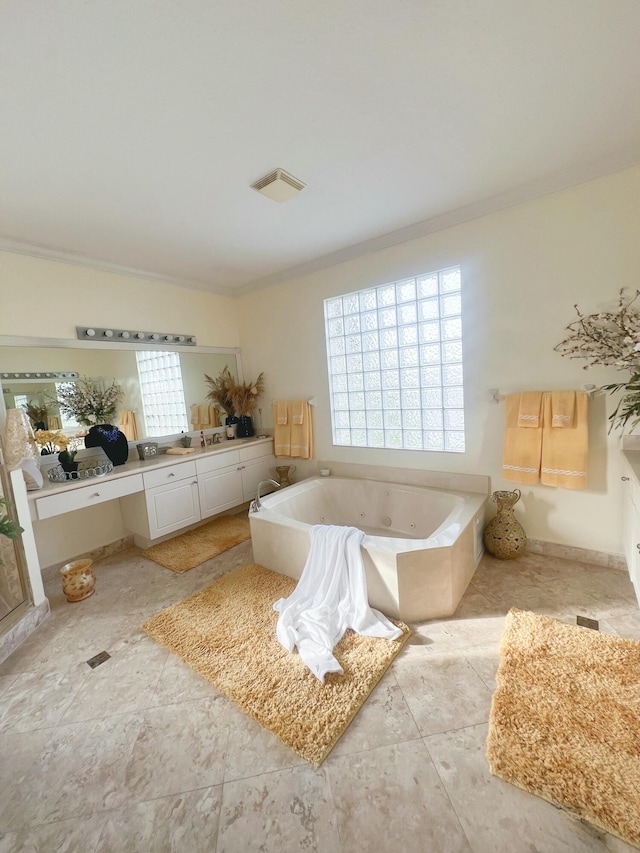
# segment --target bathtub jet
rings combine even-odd
[[[444,491],[418,486],[342,477],[312,477],[262,499],[260,507],[249,515],[254,558],[257,563],[296,579],[300,578],[310,547],[310,527],[317,524],[346,525],[360,528],[366,534],[362,544],[369,603],[386,615],[413,622],[449,616],[454,613],[474,573],[483,552],[482,537],[488,495],[470,492]]]

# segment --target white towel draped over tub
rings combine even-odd
[[[378,611],[369,607],[364,566],[361,551],[361,543],[365,533],[356,528],[346,526],[316,525],[310,529],[311,546],[301,577],[294,591],[288,598],[278,600],[272,607],[280,613],[276,631],[279,642],[290,652],[296,647],[305,664],[319,680],[323,682],[326,672],[344,673],[342,668],[331,652],[348,628],[366,636],[396,639],[403,633]]]

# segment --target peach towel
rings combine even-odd
[[[135,414],[133,411],[123,410],[118,413],[119,428],[125,435],[128,441],[133,441],[139,438]]]
[[[572,390],[568,391],[557,391],[551,392],[551,426],[555,428],[573,428],[574,424],[576,397],[576,392]]]
[[[288,420],[288,414],[287,409],[288,405],[287,401],[277,401],[274,403],[275,411],[275,423],[279,425],[286,425]]]
[[[274,452],[276,457],[284,457],[310,459],[313,455],[313,444],[311,410],[308,401],[278,401],[273,404],[275,425],[274,432]],[[286,420],[284,424],[278,422],[278,414],[285,406]],[[301,412],[302,422],[298,423],[293,422],[293,410]]]
[[[292,424],[297,425],[303,424],[304,420],[304,411],[305,401],[293,401],[291,404],[291,408]]]
[[[539,478],[542,440],[542,427],[524,429],[518,426],[521,398],[522,394],[508,394],[506,398],[506,411],[505,434],[502,475],[505,480],[529,485],[536,484]]]
[[[520,428],[533,428],[538,429],[541,425],[542,391],[535,391],[533,392],[523,392],[520,396],[517,426]]]
[[[541,470],[541,482],[546,485],[576,490],[585,489],[587,484],[588,448],[588,396],[584,391],[576,392],[561,392],[545,393],[543,402],[544,412]],[[556,393],[564,394],[571,393],[575,395],[574,425],[560,428],[553,425],[553,400]]]

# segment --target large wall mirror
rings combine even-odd
[[[139,363],[142,359],[137,353],[147,352],[155,354],[160,370],[156,388],[163,392],[167,387],[162,382],[163,361],[181,379],[187,416],[185,431],[192,430],[191,406],[206,406],[209,388],[204,375],[216,376],[227,366],[238,382],[243,380],[240,350],[209,347],[177,347],[170,351],[147,344],[116,343],[107,345],[94,342],[0,337],[0,384],[3,402],[0,406],[0,420],[4,420],[3,409],[31,406],[44,408],[44,428],[73,431],[74,425],[56,404],[59,383],[74,382],[73,378],[56,377],[49,379],[45,377],[13,378],[12,373],[73,373],[109,384],[114,380],[124,389],[124,398],[117,409],[135,414],[138,439],[162,437],[179,433],[180,429],[163,429],[150,413],[150,407],[141,387]],[[182,424],[179,414],[177,424]]]

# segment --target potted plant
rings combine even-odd
[[[227,366],[217,377],[213,378],[205,374],[205,378],[211,389],[207,397],[226,412],[226,424],[237,424],[237,437],[247,437],[254,435],[251,416],[256,407],[260,396],[264,390],[264,378],[261,372],[254,383],[237,383]]]
[[[216,378],[205,374],[205,379],[211,390],[210,390],[206,397],[211,400],[216,406],[225,412],[227,424],[236,423],[235,416],[236,414],[233,401],[233,394],[235,386],[235,380],[228,367],[227,365]]]
[[[58,460],[62,468],[68,475],[72,475],[68,479],[72,478],[74,473],[78,471],[78,462],[75,461],[75,457],[77,453],[77,450],[71,450],[67,448],[58,453]]]

